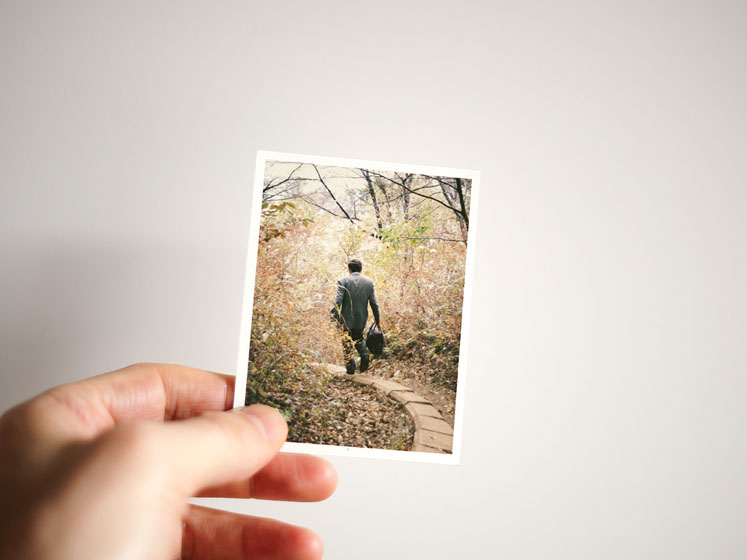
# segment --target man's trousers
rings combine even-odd
[[[347,372],[351,374],[355,372],[355,350],[360,355],[361,361],[360,369],[362,373],[367,369],[370,359],[370,355],[363,336],[363,329],[344,329],[342,337],[343,350],[343,354],[346,365]]]

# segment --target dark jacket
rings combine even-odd
[[[354,272],[338,281],[333,314],[343,326],[349,330],[356,329],[364,329],[367,323],[368,315],[368,305],[370,304],[374,318],[377,322],[380,320],[378,303],[376,298],[373,281],[359,272]]]

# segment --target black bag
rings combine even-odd
[[[374,324],[369,329],[366,338],[366,345],[371,353],[377,356],[382,354],[385,344],[383,331]]]

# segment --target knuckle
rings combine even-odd
[[[126,370],[132,369],[133,370],[147,370],[155,368],[159,365],[152,362],[142,361],[130,365],[124,368]]]

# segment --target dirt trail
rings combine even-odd
[[[427,366],[409,361],[375,359],[365,375],[372,377],[378,377],[399,382],[426,398],[437,408],[443,417],[453,429],[454,424],[455,404],[456,392],[430,381],[430,373]]]
[[[292,414],[289,419],[289,441],[354,447],[407,450],[413,446],[414,426],[403,405],[393,401],[372,387],[353,384],[331,372],[326,372],[316,364],[310,365],[309,370],[300,382],[293,396]]]

